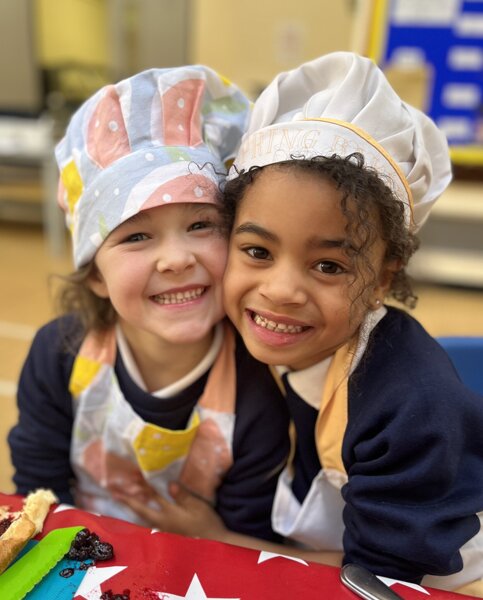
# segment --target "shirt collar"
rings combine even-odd
[[[333,357],[333,355],[305,369],[295,371],[291,371],[289,367],[281,365],[275,367],[277,371],[280,375],[287,373],[287,378],[290,385],[295,392],[308,404],[319,411],[321,401],[323,388],[329,367]],[[388,311],[383,305],[379,309],[368,312],[363,321],[359,330],[359,339],[351,365],[350,374],[354,372],[362,357],[366,348],[370,334],[374,328],[385,315]]]

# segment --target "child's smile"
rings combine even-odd
[[[207,288],[203,287],[198,287],[194,288],[189,288],[186,290],[182,290],[166,292],[159,294],[153,295],[152,298],[156,303],[163,305],[183,305],[189,302],[192,302],[201,297]]]
[[[340,194],[332,183],[317,176],[303,175],[294,170],[284,171],[276,167],[270,167],[265,169],[248,188],[238,210],[233,230],[227,269],[225,276],[225,300],[227,312],[241,333],[250,352],[262,361],[271,364],[285,364],[294,369],[306,368],[329,356],[350,339],[357,330],[367,310],[366,294],[360,277],[356,275],[347,251],[346,220],[340,209]],[[379,239],[369,250],[369,259],[378,278],[381,274],[384,245]]]
[[[257,325],[261,327],[277,333],[298,334],[308,329],[308,327],[302,324],[296,324],[294,321],[285,319],[281,320],[273,320],[278,318],[269,314],[261,315],[263,314],[253,312],[250,316]]]
[[[276,347],[281,347],[300,342],[304,335],[310,333],[311,327],[298,321],[266,312],[261,313],[246,309],[246,316],[248,319],[248,324],[252,331],[253,336],[259,339],[261,343]]]
[[[219,209],[215,205],[205,204],[176,203],[143,211],[114,230],[106,240],[96,255],[96,262],[100,280],[94,284],[99,295],[108,296],[115,307],[126,334],[130,332],[129,340],[132,345],[134,332],[152,335],[161,343],[174,344],[192,344],[211,338],[212,328],[223,316],[221,296],[221,280],[226,260],[226,241],[221,232]]]

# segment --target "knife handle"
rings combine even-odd
[[[366,600],[403,600],[403,598],[386,585],[372,573],[359,565],[353,564],[346,564],[341,568],[340,577],[343,584],[360,597]]]

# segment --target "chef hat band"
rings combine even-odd
[[[321,118],[312,118],[299,121],[270,126],[245,136],[236,159],[236,170],[246,170],[255,164],[260,167],[293,159],[308,159],[318,156],[347,156],[354,153],[361,153],[365,159],[365,165],[374,168],[383,177],[394,193],[403,203],[405,207],[406,225],[410,226],[413,221],[413,203],[411,189],[399,166],[382,146],[368,134],[352,124],[333,119]]]

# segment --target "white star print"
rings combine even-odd
[[[240,600],[240,598],[208,598],[205,592],[202,587],[197,575],[195,573],[188,589],[185,596],[181,596],[173,594],[161,592],[156,592],[159,598],[163,600]]]
[[[397,583],[404,586],[408,587],[425,594],[430,595],[428,591],[419,585],[414,583],[397,580],[384,577],[380,576],[376,576],[384,583],[390,587],[394,584]]]
[[[74,596],[79,596],[88,600],[99,600],[102,594],[100,585],[104,582],[128,567],[122,566],[105,567],[99,568],[94,566],[88,569],[81,583]]]
[[[53,511],[53,513],[57,513],[70,510],[78,510],[77,507],[67,504],[59,504]],[[84,510],[83,512],[86,512],[95,516],[101,516],[100,514],[95,512],[91,511]]]
[[[293,561],[308,566],[308,563],[302,559],[297,557],[288,556],[286,555],[262,551],[259,556],[258,563],[259,564],[272,559],[278,557]]]
[[[75,507],[71,505],[67,504],[59,504],[53,511],[53,513],[63,512],[64,511],[71,510],[75,510]]]

